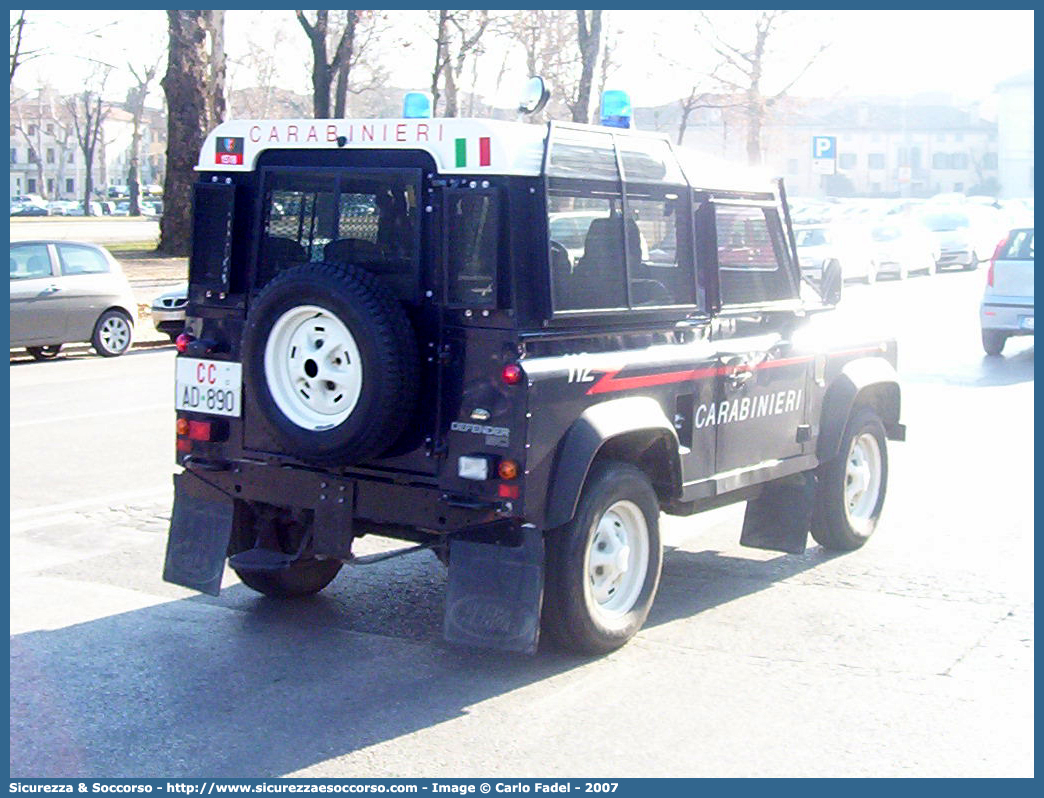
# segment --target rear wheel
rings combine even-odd
[[[97,321],[91,341],[92,345],[98,354],[104,357],[113,357],[121,355],[129,349],[132,341],[133,327],[130,317],[122,311],[116,310],[107,310]]]
[[[607,653],[625,644],[643,626],[658,588],[662,557],[658,525],[659,505],[656,494],[644,473],[631,465],[615,462],[597,464],[588,477],[573,521],[548,534],[545,591],[542,618],[545,631],[563,648],[585,654]]]
[[[874,532],[883,507],[887,483],[888,465],[884,426],[876,412],[867,406],[854,409],[844,432],[838,456],[820,465],[816,472],[817,488],[811,533],[814,539],[824,548],[830,550],[850,551],[860,548]]]
[[[244,584],[256,591],[273,598],[290,598],[315,594],[322,590],[336,577],[342,566],[341,560],[327,560],[309,559],[296,562],[286,569],[275,571],[236,571],[237,575]]]
[[[35,347],[27,347],[28,353],[32,356],[34,360],[40,361],[49,360],[56,358],[62,347],[61,343],[60,344],[50,345]]]
[[[982,329],[982,345],[987,355],[992,356],[997,356],[1001,354],[1005,345],[1008,335],[1004,332],[1000,330],[996,330]]]

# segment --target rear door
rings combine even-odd
[[[992,288],[988,291],[994,297],[1023,298],[1027,304],[1033,304],[1034,288],[1034,229],[1021,229],[1012,231],[993,266],[993,275]]]
[[[85,340],[91,335],[96,322],[104,310],[120,300],[119,281],[113,273],[104,253],[92,247],[76,244],[58,243],[56,247],[61,275],[61,291],[57,293],[55,301],[64,319],[65,333],[69,340]]]
[[[717,400],[697,422],[714,425],[717,431],[715,469],[718,475],[740,469],[751,469],[802,454],[806,446],[798,429],[807,423],[807,383],[811,370],[811,356],[797,350],[791,338],[794,328],[794,310],[798,295],[797,271],[786,242],[778,208],[772,203],[715,203],[718,285],[720,309],[711,332],[718,352]]]

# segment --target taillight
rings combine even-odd
[[[996,260],[999,258],[1002,252],[1007,246],[1008,242],[1008,238],[1006,237],[998,243],[990,260],[990,265],[987,274],[987,285],[992,288],[994,285],[994,268]]]
[[[508,459],[500,460],[498,467],[498,474],[501,479],[506,480],[514,480],[518,475],[518,465],[515,461]]]
[[[513,363],[504,366],[502,370],[501,377],[503,382],[508,385],[515,385],[521,382],[523,373],[521,367]]]
[[[188,437],[193,440],[202,441],[210,441],[212,438],[212,426],[210,422],[202,421],[189,421],[188,426]]]
[[[195,340],[193,336],[183,332],[184,333],[179,334],[175,340],[176,349],[180,353],[184,353],[189,345],[191,343]]]

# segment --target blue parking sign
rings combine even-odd
[[[835,159],[836,155],[836,137],[832,136],[812,136],[812,157],[815,159]]]

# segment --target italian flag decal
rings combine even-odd
[[[455,166],[458,168],[464,168],[469,166],[468,160],[469,140],[465,138],[455,138]],[[478,158],[477,165],[482,167],[490,166],[491,160],[491,141],[489,137],[481,137],[477,139]],[[472,154],[474,154],[475,143],[473,138],[471,146]],[[474,160],[471,165],[475,165]]]

